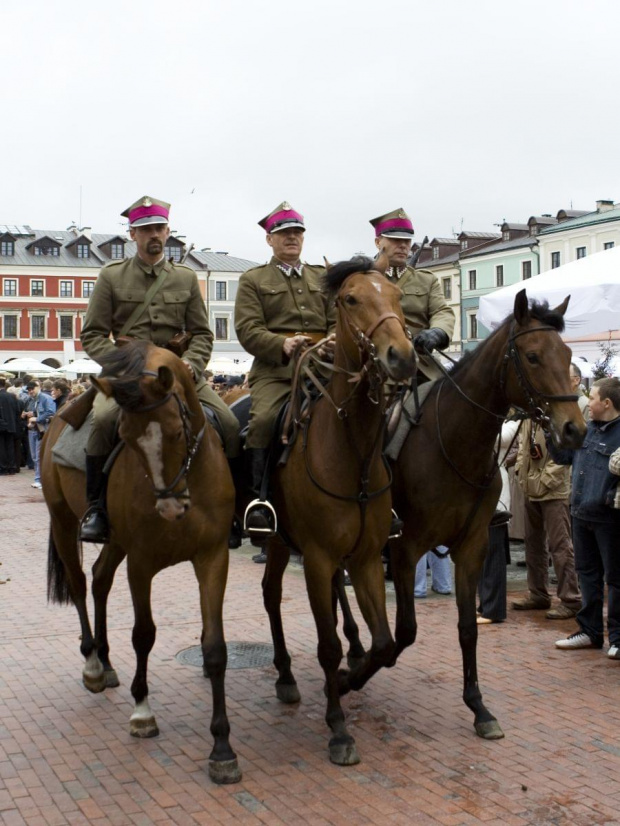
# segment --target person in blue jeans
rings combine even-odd
[[[617,377],[595,380],[591,390],[589,406],[591,416],[582,448],[575,451],[559,450],[553,446],[551,438],[547,436],[547,445],[555,462],[572,465],[571,509],[575,565],[582,596],[582,607],[575,616],[580,629],[565,639],[556,640],[556,647],[563,650],[590,648],[602,648],[604,641],[603,607],[605,582],[608,588],[608,613],[607,626],[609,641],[608,657],[620,660],[620,510],[613,508],[618,478],[609,469],[610,456],[620,447],[620,381]]]
[[[41,489],[39,446],[42,435],[41,430],[45,430],[56,411],[55,403],[51,397],[41,391],[41,387],[38,381],[34,380],[27,383],[27,390],[29,398],[26,409],[22,415],[28,422],[28,437],[31,456],[34,463],[35,475],[32,487]]]
[[[437,593],[447,595],[452,593],[452,580],[450,558],[446,546],[440,545],[435,549],[443,556],[438,556],[432,552],[428,552],[421,557],[417,564],[415,577],[414,594],[415,598],[425,598],[427,594],[427,564],[431,571],[431,589]]]

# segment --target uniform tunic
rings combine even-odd
[[[423,329],[438,328],[447,333],[450,340],[454,331],[455,317],[452,308],[447,304],[437,277],[429,271],[414,269],[408,265],[399,277],[393,274],[393,267],[388,272],[388,280],[400,287],[403,293],[401,304],[407,325],[415,337]],[[430,378],[438,378],[442,375],[430,359],[424,356],[418,356],[419,362],[419,369]]]
[[[328,307],[327,294],[321,284],[324,268],[303,264],[301,277],[286,274],[279,268],[277,259],[273,258],[268,264],[247,271],[240,277],[235,306],[235,325],[238,338],[243,348],[255,357],[249,376],[252,403],[248,435],[246,442],[248,448],[263,448],[268,446],[278,411],[290,392],[293,367],[282,351],[285,339],[296,334],[320,333],[325,335],[335,327],[334,311]]]
[[[109,336],[118,337],[123,326],[138,305],[142,304],[154,278],[164,269],[167,273],[166,279],[142,315],[125,334],[138,340],[148,340],[162,347],[176,334],[185,330],[193,335],[183,359],[192,366],[197,382],[196,387],[200,400],[215,411],[223,427],[227,455],[234,456],[238,451],[238,427],[236,418],[206,382],[202,374],[212,353],[213,337],[195,272],[189,267],[164,260],[152,267],[137,256],[133,258],[108,264],[101,270],[89,302],[81,337],[85,352],[96,361],[116,347]],[[112,449],[118,407],[114,401],[98,394],[94,406],[94,421],[87,452],[92,455],[104,455]]]

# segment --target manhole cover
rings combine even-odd
[[[272,644],[243,642],[228,642],[227,647],[229,669],[239,669],[265,667],[272,664],[274,655]],[[180,651],[175,657],[183,664],[202,668],[203,664],[202,648],[198,645]]]

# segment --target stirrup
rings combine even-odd
[[[80,541],[85,542],[101,544],[107,544],[110,540],[110,529],[109,520],[106,512],[98,505],[91,505],[81,519],[79,527],[79,535]],[[102,521],[98,531],[92,531],[92,523],[98,520]]]
[[[243,530],[251,536],[272,536],[276,534],[278,529],[278,523],[276,511],[272,505],[266,500],[258,498],[251,501],[248,505],[245,511],[243,521]],[[248,516],[252,510],[257,507],[265,507],[271,514],[273,521],[273,528],[254,528],[247,525]]]
[[[392,521],[390,527],[389,539],[396,539],[402,537],[402,530],[404,525],[403,521],[399,518],[394,509],[392,509]]]

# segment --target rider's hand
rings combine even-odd
[[[335,334],[332,334],[325,339],[317,350],[318,357],[324,360],[333,361],[335,350]]]
[[[287,337],[284,341],[283,348],[283,353],[286,358],[290,358],[297,349],[312,342],[311,338],[302,334],[298,334],[291,337]]]
[[[445,349],[449,344],[449,338],[446,332],[438,328],[432,328],[427,330],[423,330],[414,337],[414,345],[415,349],[419,354],[423,355],[428,351],[432,351],[435,349]]]
[[[188,361],[182,360],[182,362],[188,370],[195,383],[196,379],[196,378],[194,370],[192,366]]]

